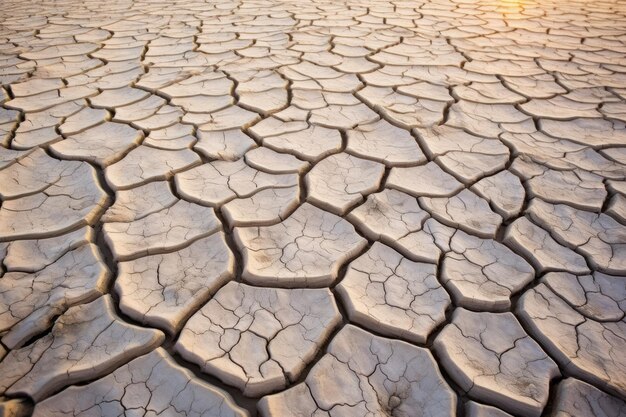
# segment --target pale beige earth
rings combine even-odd
[[[2,0],[0,10],[0,417],[158,417],[380,417],[626,417],[626,0],[116,0]]]

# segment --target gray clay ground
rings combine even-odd
[[[626,0],[115,0],[0,0],[0,416],[292,417],[626,417]]]

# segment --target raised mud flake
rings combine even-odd
[[[308,169],[311,165],[307,162],[301,160],[290,154],[280,153],[266,147],[259,147],[248,151],[245,155],[246,163],[253,168],[276,174],[291,173],[301,173]]]
[[[83,67],[91,65],[91,69],[81,72],[78,67],[69,77],[64,77],[69,85],[86,85],[100,89],[111,89],[120,88],[132,83],[144,72],[144,67],[142,67],[138,60],[112,61],[106,63],[105,65],[99,66],[100,60],[86,60],[81,63]]]
[[[197,203],[212,206],[220,206],[238,197],[243,198],[248,197],[263,189],[272,188],[286,188],[298,185],[298,175],[294,173],[290,174],[271,174],[252,168],[241,159],[236,161],[214,161],[175,175],[176,186],[181,196]]]
[[[522,60],[500,59],[490,59],[491,62],[486,62],[480,59],[475,59],[464,65],[464,69],[478,73],[487,74],[496,74],[504,76],[525,76],[542,75],[545,71],[539,67],[537,63],[531,59]]]
[[[64,103],[42,111],[24,114],[24,119],[15,130],[15,134],[11,142],[11,147],[18,149],[27,149],[52,143],[63,139],[58,128],[64,118],[70,117],[74,114],[85,108],[85,104],[84,100],[79,100],[71,102]]]
[[[284,152],[291,153],[300,158],[311,162],[315,162],[332,153],[339,151],[342,145],[342,139],[340,133],[336,130],[314,125],[306,128],[306,123],[304,128],[282,134],[271,136],[262,136],[262,141],[263,145],[280,152]]]
[[[239,129],[233,129],[222,131],[209,131],[197,130],[198,140],[193,149],[208,158],[229,161],[234,161],[240,158],[249,150],[256,146],[255,141],[245,134]]]
[[[319,109],[315,109],[311,111],[310,123],[331,128],[344,129],[350,129],[362,124],[366,124],[376,122],[379,118],[378,114],[362,103],[354,105],[337,105],[331,104]]]
[[[350,212],[347,217],[358,225],[365,235],[374,240],[381,240],[388,244],[395,242],[413,232],[421,230],[424,222],[430,215],[420,208],[415,198],[400,191],[389,189],[385,189],[379,193],[369,195],[365,203]]]
[[[59,89],[65,86],[62,79],[54,78],[30,78],[25,81],[11,84],[11,91],[14,97],[22,97],[34,95],[45,92]]]
[[[205,117],[206,113],[219,111],[234,104],[234,98],[229,95],[218,96],[198,95],[193,96],[177,97],[171,99],[171,103],[179,107],[189,114],[190,113],[195,113],[201,118]]]
[[[389,66],[402,65],[414,66],[426,65],[438,67],[439,66],[448,66],[459,67],[466,59],[451,45],[442,38],[426,39],[419,36],[407,36],[404,42],[386,48],[372,56],[373,60]]]
[[[107,209],[101,218],[102,222],[131,222],[142,218],[166,208],[174,205],[178,200],[172,193],[170,186],[167,181],[156,181],[138,187],[127,190],[118,190],[115,194],[115,203]]]
[[[49,156],[41,148],[37,148],[33,151],[19,155],[13,163],[0,170],[0,197],[5,200],[28,196],[45,190],[52,184],[56,183],[76,169],[77,164],[56,159]]]
[[[252,110],[262,113],[270,113],[281,109],[289,104],[288,94],[286,88],[274,88],[263,91],[251,91],[239,92],[241,90],[238,86],[236,91],[240,93],[239,98],[239,104]]]
[[[383,120],[380,120],[375,122],[358,126],[354,129],[348,131],[348,141],[346,150],[360,157],[371,159],[385,164],[389,166],[402,166],[425,162],[426,159],[415,139],[408,131],[398,128]]]
[[[622,320],[626,313],[626,277],[608,275],[598,272],[588,275],[577,276],[569,273],[561,272],[547,273],[542,280],[545,284],[562,298],[579,313],[586,317],[599,321],[606,322]]]
[[[304,87],[292,90],[293,97],[291,103],[292,106],[284,110],[295,113],[295,109],[301,111],[309,111],[323,109],[331,105],[334,107],[339,106],[352,106],[363,103],[351,93],[338,93],[325,91],[317,88],[311,89]],[[286,120],[281,113],[276,113],[276,117]],[[354,125],[352,122],[350,125]]]
[[[517,314],[528,327],[531,333],[560,364],[571,375],[591,383],[604,390],[615,394],[623,398],[626,394],[626,359],[622,353],[626,350],[625,324],[624,319],[614,322],[600,322],[582,315],[544,284],[540,284],[527,292],[520,298],[517,307]]]
[[[574,249],[586,257],[593,268],[611,274],[626,274],[626,227],[608,215],[579,210],[563,204],[554,205],[535,199],[529,206],[528,211],[534,220],[551,231],[552,235],[560,242]]]
[[[316,88],[320,87],[325,91],[350,93],[356,90],[363,85],[359,79],[353,74],[346,74],[329,67],[320,66],[306,61],[302,61],[279,69],[280,72],[293,81],[292,86],[298,86],[299,84],[312,85]]]
[[[93,162],[105,167],[121,159],[126,152],[138,144],[143,136],[142,132],[135,129],[125,124],[106,122],[97,126],[77,134],[71,136],[50,146],[51,151],[56,155],[63,159],[72,159],[83,160]]]
[[[77,55],[85,55],[94,52],[98,50],[98,45],[91,43],[69,43],[62,45],[54,45],[39,49],[28,51],[19,55],[23,58],[30,60],[42,60],[54,58],[61,56],[65,57]]]
[[[440,374],[437,364],[428,350],[411,345],[405,342],[378,337],[348,324],[337,334],[329,346],[327,352],[313,367],[303,382],[281,393],[267,396],[261,399],[258,407],[263,417],[294,416],[330,416],[330,410],[337,415],[413,415],[417,412],[434,417],[452,417],[456,415],[456,396]]]
[[[288,98],[287,81],[274,71],[265,70],[257,72],[249,72],[246,77],[242,78],[237,86],[236,92],[239,98],[239,102],[243,106],[262,113],[268,113],[276,111],[288,105],[289,100]]]
[[[486,238],[493,238],[502,221],[502,217],[498,214],[493,212],[486,201],[467,189],[463,189],[456,195],[449,197],[420,197],[419,202],[434,218],[451,227],[459,228],[471,234],[474,234]]]
[[[386,182],[387,187],[403,191],[417,197],[425,196],[436,197],[442,197],[454,195],[463,189],[463,185],[451,175],[443,170],[434,162],[430,162],[424,165],[412,167],[393,167]]]
[[[378,188],[384,172],[384,165],[372,161],[361,159],[345,153],[332,155],[315,165],[305,178],[308,189],[308,200],[340,215],[344,213],[352,206],[363,200],[365,195],[374,191]]]
[[[116,316],[111,298],[105,295],[88,304],[72,307],[57,320],[50,333],[37,340],[32,344],[10,352],[0,364],[0,372],[3,376],[0,386],[0,392],[9,395],[25,394],[38,401],[43,399],[55,391],[71,384],[96,378],[110,372],[128,360],[154,349],[165,339],[161,331],[145,329],[125,323]]]
[[[485,104],[515,104],[525,101],[525,97],[507,88],[500,82],[489,83],[473,82],[468,85],[463,85],[455,86],[453,90],[456,96],[463,100]]]
[[[510,172],[506,170],[492,176],[483,178],[472,186],[471,190],[491,203],[497,213],[505,219],[516,217],[522,209],[525,197],[525,190],[519,178]]]
[[[520,105],[521,109],[530,114],[537,117],[543,117],[551,119],[569,120],[573,118],[600,118],[601,114],[597,110],[597,103],[587,103],[579,102],[563,96],[557,96],[547,99],[533,99],[526,103]]]
[[[272,226],[239,228],[234,228],[234,237],[243,255],[244,261],[243,277],[252,284],[275,285],[283,287],[314,286],[330,285],[336,278],[340,267],[345,261],[360,252],[368,242],[358,235],[351,224],[342,218],[305,203],[283,222]]]
[[[174,348],[185,358],[200,365],[204,371],[215,375],[225,382],[236,386],[249,396],[257,396],[283,387],[298,377],[340,321],[340,315],[329,289],[280,289],[253,287],[243,284],[231,282],[217,292],[213,298],[186,323]]]
[[[227,246],[222,232],[193,242],[190,246],[175,252],[149,256],[130,261],[119,263],[118,274],[115,284],[115,288],[120,297],[120,307],[123,312],[136,320],[161,329],[173,335],[180,327],[181,323],[199,307],[234,274],[234,257]]]
[[[566,171],[553,170],[518,158],[511,167],[512,171],[528,179],[526,183],[531,197],[537,196],[546,201],[553,203],[563,203],[586,210],[600,211],[607,196],[603,177],[595,174],[580,170]]]
[[[6,253],[2,262],[8,271],[29,272],[36,272],[55,262],[66,253],[79,247],[94,241],[94,231],[91,227],[87,226],[70,233],[56,237],[50,238],[12,241],[6,244]]]
[[[531,133],[536,130],[532,118],[516,109],[513,105],[505,104],[486,104],[474,103],[461,100],[453,105],[450,109],[449,118],[447,122],[448,125],[467,130],[476,135],[496,138],[503,132]]]
[[[201,162],[200,158],[196,153],[188,149],[176,150],[165,150],[153,148],[149,146],[140,146],[132,150],[122,159],[114,164],[106,168],[105,173],[107,182],[114,189],[123,189],[135,187],[149,181],[166,179],[172,176],[176,173]]]
[[[395,85],[389,76],[387,81],[391,81],[390,87],[396,87],[397,91],[403,94],[412,96],[418,98],[422,98],[445,102],[451,102],[454,100],[450,95],[449,89],[442,85],[435,84],[424,81],[421,81],[405,85],[402,81],[398,80],[399,84]],[[406,82],[410,82],[411,79],[407,77]]]
[[[610,215],[617,220],[626,226],[626,196],[619,194],[615,194],[610,200],[605,210],[605,214]]]
[[[608,159],[617,163],[626,164],[626,148],[621,147],[617,146],[619,147],[614,147],[604,148],[599,151],[600,154]],[[625,94],[626,96],[626,89]]]
[[[88,107],[86,107],[66,118],[59,127],[59,131],[65,136],[76,134],[103,123],[110,118],[109,112],[103,109],[95,109]]]
[[[609,178],[620,179],[626,177],[626,168],[623,163],[616,162],[604,149],[602,154],[590,146],[569,140],[552,137],[539,131],[529,134],[520,134],[504,133],[500,138],[515,150],[525,160],[529,159],[536,163],[555,170],[570,171],[578,168],[584,171]]]
[[[26,97],[18,97],[6,102],[4,105],[13,108],[21,110],[25,112],[35,112],[43,110],[62,104],[76,100],[86,98],[97,94],[97,90],[93,87],[81,86],[71,86],[49,91]]]
[[[445,255],[441,268],[441,279],[459,306],[484,311],[501,311],[511,306],[510,298],[535,278],[534,269],[521,257],[500,243],[490,239],[483,239],[469,235],[461,231],[457,231],[451,240],[449,252]]]
[[[110,89],[102,91],[99,95],[90,98],[90,103],[95,107],[113,108],[121,107],[143,100],[151,94],[144,90],[131,87],[123,87],[116,89]]]
[[[559,383],[554,405],[550,417],[573,417],[578,416],[601,417],[626,417],[626,402],[619,398],[607,394],[591,385],[573,378],[568,378]]]
[[[604,103],[600,110],[600,111],[605,117],[619,120],[626,123],[626,104],[622,101],[618,102],[610,103]]]
[[[557,94],[563,94],[568,92],[562,86],[557,83],[554,76],[549,74],[540,74],[527,76],[513,75],[504,75],[502,78],[510,89],[527,97],[534,98],[549,98],[554,96]]]
[[[71,387],[37,404],[33,413],[33,417],[64,417],[70,415],[78,416],[90,410],[100,415],[114,416],[131,414],[140,409],[144,415],[161,415],[185,417],[192,416],[246,417],[248,413],[238,407],[226,393],[198,379],[188,370],[177,364],[164,349],[158,348],[149,354],[139,357],[117,369],[113,373],[86,385]]]
[[[619,181],[613,180],[609,180],[605,183],[607,183],[607,189],[613,193],[618,193],[624,196],[626,196],[626,180]]]
[[[115,111],[114,121],[118,121],[124,123],[130,123],[150,118],[156,114],[161,109],[167,107],[167,101],[162,97],[155,95],[148,95],[146,98],[128,105],[117,107]]]
[[[185,125],[181,123],[177,123],[161,129],[151,131],[150,133],[142,143],[144,145],[148,145],[152,147],[164,150],[187,150],[195,144],[198,141],[194,135],[194,126],[190,125]]]
[[[43,146],[62,140],[62,138],[57,131],[55,125],[51,126],[47,126],[39,129],[31,129],[25,124],[29,122],[23,122],[14,132],[13,138],[11,141],[11,146],[15,149],[19,149],[23,150],[32,149],[38,146]],[[10,132],[7,132],[7,142],[2,145],[8,146],[8,140]],[[0,130],[0,137],[2,133]]]
[[[626,145],[626,126],[624,122],[607,120],[599,118],[587,119],[578,118],[573,120],[563,121],[551,120],[547,119],[540,122],[541,130],[547,134],[554,137],[567,139],[585,145],[595,147],[618,146],[622,146]]]
[[[415,261],[423,261],[433,263],[437,263],[442,250],[433,234],[435,230],[442,231],[445,227],[429,217],[428,213],[420,208],[415,198],[396,190],[385,189],[381,192],[369,195],[366,201],[349,213],[348,219],[354,223],[362,233],[371,239],[380,241],[392,247],[400,252],[405,256]]]
[[[116,47],[116,45],[110,46],[105,45],[105,46],[92,54],[92,57],[112,63],[135,61],[140,60],[144,50],[143,41],[133,44],[137,46],[120,47]]]
[[[450,298],[436,278],[436,266],[432,264],[418,263],[404,258],[401,254],[376,241],[368,251],[349,265],[347,273],[337,288],[346,306],[350,320],[380,333],[395,337],[400,337],[412,342],[424,343],[433,329],[445,320],[445,310],[450,304]]]
[[[13,164],[22,159],[33,150],[20,150],[8,149],[0,146],[0,170],[3,170]]]
[[[114,222],[104,224],[103,229],[105,239],[111,248],[116,260],[121,261],[129,260],[142,256],[155,254],[170,250],[178,249],[187,245],[194,240],[211,234],[222,228],[221,224],[212,209],[181,200],[175,204],[140,219],[129,222]]]
[[[584,258],[570,249],[561,245],[552,238],[548,232],[531,222],[525,217],[521,217],[508,226],[505,232],[503,241],[518,253],[524,255],[539,272],[560,271],[568,271],[577,274],[587,274],[589,270]]]
[[[357,92],[356,95],[370,106],[375,108],[380,111],[390,121],[400,126],[405,129],[410,129],[418,127],[427,127],[432,126],[442,121],[444,110],[447,104],[446,102],[426,99],[418,99],[414,97],[396,92],[391,88],[384,88],[371,86],[367,86]]]
[[[65,232],[74,228],[92,223],[102,212],[108,197],[99,185],[95,170],[88,164],[83,162],[63,161],[58,164],[62,168],[59,178],[51,181],[47,187],[39,192],[23,197],[4,201],[0,210],[0,240],[27,239],[33,239],[45,237]],[[34,173],[40,172],[35,168]],[[30,186],[35,183],[31,181]]]
[[[10,348],[18,347],[31,338],[49,327],[54,317],[63,313],[70,306],[90,301],[105,293],[110,274],[96,246],[92,244],[86,244],[66,253],[55,262],[34,273],[16,272],[6,272],[0,281],[0,332],[4,332],[2,342]]]
[[[511,415],[495,407],[490,406],[482,404],[472,401],[467,401],[465,408],[465,415],[468,417],[512,417]]]
[[[200,130],[211,131],[222,131],[240,128],[244,128],[249,126],[260,119],[259,114],[249,111],[237,106],[233,106],[202,116],[197,122],[202,124],[199,127]],[[194,121],[192,116],[188,112],[183,118],[183,120],[193,123]]]
[[[152,130],[164,129],[178,124],[185,113],[180,107],[168,105],[164,105],[157,110],[153,115],[144,119],[133,121],[132,125],[140,129],[154,131]]]
[[[14,132],[18,126],[18,122],[19,112],[15,111],[10,111],[0,108],[0,145],[7,148],[12,141],[12,136],[14,136]],[[26,149],[32,147],[32,146],[19,147],[19,142],[13,137],[13,143],[14,141],[17,149]],[[7,113],[12,114],[10,118],[15,120],[1,121]],[[52,132],[48,134],[52,137],[48,140],[54,140],[59,136],[54,134],[57,132]]]
[[[517,415],[539,417],[548,400],[550,379],[560,375],[557,366],[531,337],[527,335],[512,313],[476,313],[459,307],[454,313],[452,323],[446,326],[435,340],[434,345],[443,365],[453,378],[471,397],[496,406]]]
[[[380,64],[374,63],[368,60],[363,57],[342,57],[342,63],[333,67],[343,72],[349,73],[356,74],[373,70],[379,68]]]
[[[199,95],[216,96],[227,96],[231,94],[231,90],[234,86],[233,82],[226,77],[222,72],[213,72],[205,71],[204,73],[195,75],[161,88],[158,90],[163,94],[171,98],[178,97],[187,97]]]
[[[415,129],[425,145],[425,150],[430,157],[434,159],[450,173],[466,184],[473,182],[486,175],[502,170],[505,166],[509,159],[509,149],[497,139],[481,136],[476,136],[454,127],[444,125],[425,129]]]
[[[258,226],[274,224],[286,219],[291,211],[297,208],[300,201],[300,194],[299,187],[293,187],[285,188],[272,188],[263,190],[247,198],[234,199],[222,206],[221,210],[230,226]]]
[[[164,66],[152,66],[149,71],[140,76],[140,79],[136,82],[136,86],[146,91],[153,92],[166,87],[181,80],[188,79],[192,74],[193,68],[186,68],[183,66],[176,67],[175,66]],[[202,67],[194,69],[199,72],[203,71]]]

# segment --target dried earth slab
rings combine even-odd
[[[626,397],[626,359],[622,353],[626,350],[626,324],[624,319],[607,321],[598,320],[597,316],[583,315],[569,304],[568,300],[577,301],[571,296],[572,290],[560,296],[544,284],[540,284],[528,291],[521,297],[517,307],[518,316],[528,327],[531,333],[559,363],[571,375],[593,384],[598,387],[622,397]],[[576,283],[572,281],[569,285],[576,287]]]
[[[384,165],[379,163],[355,157],[345,153],[330,156],[316,164],[306,176],[306,181],[308,192],[307,200],[338,215],[342,215],[351,207],[363,200],[366,195],[377,189],[384,173]]]
[[[197,416],[202,417],[247,417],[248,413],[236,405],[229,395],[197,378],[188,370],[177,364],[164,349],[159,348],[149,354],[139,357],[120,367],[111,374],[86,385],[70,387],[56,395],[41,402],[35,408],[33,417],[58,417],[71,415],[75,416],[93,413],[104,416],[130,415],[140,410],[145,416],[155,416],[159,415],[177,417]]]
[[[567,271],[577,274],[585,274],[590,271],[583,257],[570,249],[561,245],[551,237],[548,232],[533,223],[525,217],[520,217],[507,227],[503,241],[517,253],[526,257],[539,272],[560,271]]]
[[[401,254],[376,241],[369,251],[350,263],[344,278],[336,288],[344,302],[350,320],[374,331],[394,337],[399,337],[412,342],[425,343],[431,331],[445,320],[445,312],[450,303],[450,298],[437,279],[436,274],[437,265],[414,262],[405,258]]]
[[[71,306],[91,301],[105,293],[111,274],[104,262],[97,246],[93,244],[86,244],[66,253],[55,262],[35,272],[6,272],[0,281],[0,332],[3,332],[2,343],[11,348],[19,347],[31,338],[47,329],[55,317],[63,313]]]
[[[233,275],[235,267],[234,258],[225,241],[223,233],[219,232],[205,238],[200,239],[183,249],[174,252],[144,257],[118,264],[118,276],[115,282],[115,288],[120,298],[120,309],[134,319],[150,326],[160,328],[171,334],[179,330],[182,323],[194,312]]]
[[[243,159],[235,161],[214,161],[175,175],[176,186],[181,196],[188,200],[199,204],[211,206],[219,206],[237,198],[249,197],[259,191],[269,188],[282,188],[298,186],[298,174],[270,174],[248,166]]]
[[[86,304],[72,307],[59,318],[50,332],[30,345],[9,352],[0,364],[0,374],[4,376],[0,382],[0,393],[8,395],[27,395],[38,401],[60,389],[72,384],[97,378],[114,370],[125,362],[150,351],[162,343],[164,336],[160,331],[146,329],[129,324],[119,319],[115,313],[112,299],[107,295]]]
[[[529,263],[502,244],[492,239],[484,239],[469,235],[459,229],[451,239],[450,251],[446,253],[441,265],[441,279],[459,306],[482,311],[501,311],[510,307],[511,303],[510,298],[534,279],[536,273]]]
[[[418,409],[420,414],[436,417],[452,417],[456,415],[456,395],[444,380],[432,355],[428,350],[411,345],[405,342],[378,337],[348,324],[335,336],[324,355],[311,370],[303,382],[283,392],[262,398],[258,407],[263,417],[270,417],[352,415],[415,415]]]
[[[272,226],[254,227],[238,227],[234,229],[234,238],[243,255],[244,267],[242,274],[243,278],[253,284],[262,285],[274,285],[282,287],[314,287],[330,285],[336,279],[340,266],[347,260],[359,253],[366,246],[367,241],[356,233],[353,226],[346,220],[305,203],[283,222]]]
[[[5,200],[0,208],[0,241],[19,239],[33,239],[57,235],[94,222],[103,211],[109,197],[99,184],[95,169],[85,162],[67,161],[60,161],[48,156],[42,151],[35,151],[24,158],[23,162],[11,165],[0,172],[0,192]]]
[[[626,417],[626,402],[619,398],[610,395],[584,382],[572,378],[568,378],[559,383],[551,417],[572,417],[579,416],[602,417]]]
[[[186,359],[199,365],[205,372],[215,375],[223,381],[239,388],[247,396],[257,396],[283,388],[298,377],[340,321],[340,316],[332,295],[328,289],[281,289],[252,287],[245,284],[231,282],[218,291],[213,298],[186,323],[174,348]]]
[[[472,234],[485,238],[494,238],[499,227],[503,220],[500,215],[492,211],[487,201],[467,189],[463,189],[457,194],[450,197],[419,197],[420,205],[432,215],[437,220],[451,227],[460,229]]]
[[[531,417],[539,417],[548,400],[550,380],[560,375],[558,367],[532,338],[528,336],[512,313],[477,313],[459,307],[455,312],[452,320],[435,339],[434,346],[442,364],[451,376],[469,396],[478,400],[498,407],[513,414]]]
[[[104,235],[116,259],[121,261],[133,259],[142,256],[160,253],[181,248],[201,237],[207,236],[221,229],[221,225],[213,209],[180,200],[176,204],[134,221],[106,223],[103,227]]]

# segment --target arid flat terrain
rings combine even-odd
[[[626,417],[626,0],[540,0],[135,0],[1,0],[0,15],[0,417],[245,417]]]

